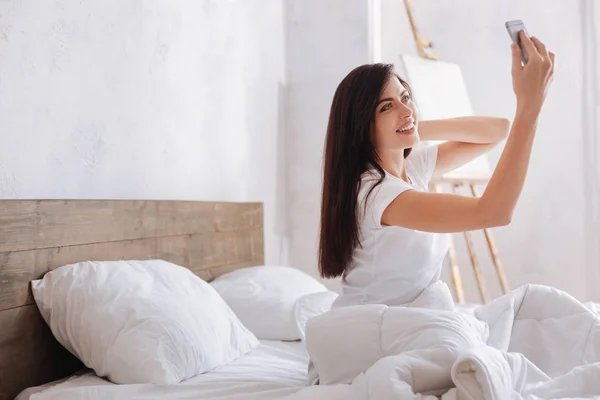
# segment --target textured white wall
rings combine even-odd
[[[85,1],[65,0],[34,2],[10,0],[0,3],[0,198],[83,198],[180,199],[237,201],[261,201],[265,202],[266,262],[280,262],[281,256],[278,197],[278,144],[280,86],[284,74],[283,51],[283,4],[281,0],[196,1],[175,0]]]

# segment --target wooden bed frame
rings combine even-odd
[[[259,203],[235,203],[178,201],[90,200],[0,200],[0,400],[12,400],[21,390],[65,377],[82,368],[82,364],[56,341],[38,311],[31,294],[30,282],[43,276],[46,272],[63,265],[87,260],[106,261],[128,259],[163,259],[187,267],[204,280],[209,281],[222,274],[240,268],[264,263],[263,220],[263,206]]]

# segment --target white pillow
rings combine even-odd
[[[47,273],[42,279],[32,281],[32,291],[40,312],[58,341],[98,375],[120,384],[151,383],[162,385],[176,384],[188,378],[228,363],[258,346],[258,339],[247,330],[215,290],[186,268],[160,260],[144,261],[85,262],[64,266]]]
[[[327,288],[313,277],[298,269],[284,266],[256,266],[233,271],[210,282],[236,314],[245,326],[260,339],[269,340],[296,340],[304,338],[304,325],[307,319],[328,310],[331,306],[330,297],[308,298],[297,304],[300,299],[307,295],[317,293],[328,293]]]

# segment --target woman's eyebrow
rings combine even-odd
[[[393,101],[393,99],[391,98],[386,98],[379,100],[378,105],[383,102],[388,101]],[[405,91],[404,89],[400,95],[401,96],[402,96],[408,92],[405,88]]]
[[[389,101],[393,101],[393,99],[391,98],[386,98],[379,100],[378,105],[383,102]]]

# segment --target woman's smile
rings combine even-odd
[[[396,131],[397,133],[404,134],[410,134],[414,133],[415,129],[415,125],[413,121],[411,121],[409,122],[398,129]]]

